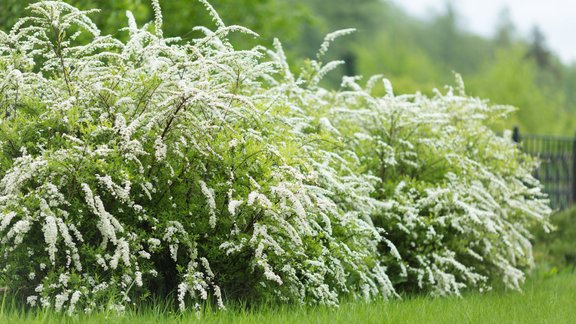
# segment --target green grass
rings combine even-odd
[[[368,304],[361,302],[346,302],[336,309],[321,307],[265,307],[249,311],[238,308],[220,312],[204,311],[199,321],[194,313],[179,314],[170,311],[168,306],[160,304],[140,310],[129,310],[122,318],[116,315],[100,313],[89,315],[83,315],[73,318],[47,311],[26,311],[12,302],[8,302],[6,297],[0,309],[0,323],[124,323],[128,324],[145,323],[255,323],[263,324],[274,323],[343,323],[347,324],[360,323],[576,323],[576,273],[564,273],[557,275],[539,275],[531,278],[525,286],[523,293],[498,291],[483,294],[471,293],[461,298],[433,298],[422,296],[391,301],[379,301]]]

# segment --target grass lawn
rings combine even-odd
[[[223,312],[204,312],[199,321],[192,312],[181,315],[168,311],[165,307],[157,306],[138,311],[134,310],[128,311],[123,317],[107,314],[80,315],[76,319],[50,312],[27,312],[9,302],[5,302],[0,310],[0,323],[125,323],[129,324],[144,323],[255,323],[263,324],[274,323],[343,323],[347,324],[360,323],[576,323],[576,273],[565,273],[561,275],[532,277],[525,286],[523,293],[496,291],[484,294],[472,293],[462,298],[431,298],[423,296],[392,301],[379,301],[368,304],[361,302],[346,302],[336,309],[321,307],[264,307],[258,310],[248,311],[230,309]]]

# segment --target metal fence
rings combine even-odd
[[[552,207],[560,210],[568,208],[576,202],[576,184],[575,180],[576,168],[576,138],[568,137],[547,136],[537,135],[520,135],[517,128],[514,131],[514,139],[520,143],[522,149],[527,153],[538,157],[541,161],[540,167],[536,170],[535,175],[543,184],[545,192],[549,195]]]

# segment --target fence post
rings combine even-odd
[[[521,138],[520,137],[519,127],[518,126],[514,126],[513,130],[512,139],[515,143],[520,143]]]

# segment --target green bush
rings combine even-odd
[[[111,301],[118,309],[136,297],[176,290],[182,309],[186,296],[205,301],[210,294],[221,307],[223,297],[252,299],[273,298],[298,302],[336,304],[340,295],[347,292],[388,296],[393,291],[375,254],[379,233],[351,209],[355,199],[349,199],[350,205],[335,203],[331,186],[340,186],[351,194],[372,190],[360,174],[344,179],[334,168],[344,163],[327,156],[322,167],[334,183],[325,183],[318,179],[319,164],[303,149],[305,138],[292,136],[279,111],[287,108],[276,103],[263,85],[274,73],[274,65],[262,59],[262,50],[236,51],[225,41],[229,31],[249,32],[237,26],[227,27],[213,14],[220,27],[215,33],[201,28],[207,35],[188,44],[161,38],[161,18],[158,5],[154,33],[148,32],[148,26],[138,29],[130,14],[127,44],[100,34],[84,13],[61,2],[42,2],[31,6],[31,16],[22,20],[9,34],[1,34],[2,111],[6,112],[1,124],[2,164],[1,196],[3,274],[11,287],[27,290],[29,303],[72,311],[80,304],[87,312]],[[92,43],[75,44],[76,30],[93,34]]]
[[[30,6],[30,15],[20,20],[9,33],[0,33],[0,151],[0,268],[3,281],[26,297],[29,304],[71,313],[107,307],[117,311],[152,294],[167,295],[174,291],[181,310],[210,300],[222,308],[227,299],[337,305],[343,295],[368,299],[394,296],[397,290],[431,291],[439,295],[458,294],[462,288],[489,288],[489,279],[498,279],[517,289],[532,258],[527,225],[545,224],[549,209],[537,183],[530,175],[534,162],[520,152],[508,137],[499,137],[484,126],[486,118],[500,117],[502,107],[490,107],[484,101],[450,93],[428,98],[420,95],[395,97],[390,89],[385,97],[372,97],[369,89],[382,78],[372,77],[366,90],[356,83],[357,78],[344,78],[342,91],[330,92],[318,85],[323,76],[340,62],[320,62],[333,39],[351,32],[346,30],[327,35],[316,60],[307,61],[299,76],[292,75],[279,41],[273,49],[235,50],[226,39],[230,32],[252,33],[243,27],[225,25],[209,4],[205,3],[218,28],[214,31],[198,26],[204,37],[188,42],[162,36],[162,18],[158,1],[152,1],[156,21],[139,28],[129,11],[126,42],[101,34],[85,13],[59,1],[43,1]]]
[[[438,91],[432,99],[421,94],[394,96],[390,82],[384,81],[388,94],[381,98],[372,97],[370,93],[379,78],[372,78],[364,89],[356,82],[358,78],[344,78],[344,91],[334,94],[322,94],[324,104],[304,104],[315,110],[322,106],[320,115],[325,115],[345,142],[344,146],[361,162],[359,172],[377,177],[380,185],[371,195],[383,203],[372,216],[374,224],[385,233],[381,250],[381,260],[388,268],[388,274],[398,291],[426,291],[436,295],[458,294],[464,288],[490,289],[494,283],[500,282],[509,288],[518,289],[525,278],[524,271],[533,266],[532,246],[529,240],[534,223],[546,227],[550,208],[537,180],[530,175],[537,161],[521,152],[508,134],[501,137],[487,127],[493,119],[504,118],[513,108],[505,106],[493,106],[482,100],[465,96],[463,84],[459,78],[457,93],[451,88],[446,94]]]
[[[554,271],[573,268],[576,268],[576,208],[556,213],[551,216],[550,221],[554,229],[551,233],[547,233],[538,228],[534,241],[535,253],[537,257],[537,261],[545,266],[550,267]]]

